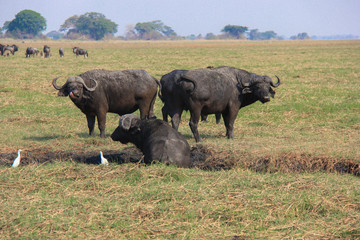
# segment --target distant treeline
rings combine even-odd
[[[322,39],[326,40],[337,39],[359,39],[359,36],[350,34],[345,34],[347,35],[338,35],[322,36],[312,36],[312,39],[320,39],[318,40]]]
[[[246,26],[228,24],[222,28],[220,34],[207,33],[205,36],[192,34],[187,36],[180,36],[169,26],[165,25],[161,20],[155,20],[147,22],[139,22],[134,25],[127,25],[126,31],[124,36],[114,36],[117,31],[118,24],[114,23],[103,14],[95,12],[89,12],[79,16],[75,15],[68,18],[60,27],[58,31],[51,31],[45,35],[41,33],[46,29],[46,19],[37,12],[30,10],[24,10],[15,15],[15,19],[10,21],[6,21],[0,29],[0,37],[24,39],[38,38],[47,39],[45,38],[59,39],[64,38],[68,39],[95,40],[110,39],[133,40],[174,40],[189,39],[193,40],[198,39],[214,40],[219,39],[237,39],[260,40],[272,40],[270,39],[282,40],[287,39],[271,30],[261,32],[257,29],[250,29]],[[289,37],[294,40],[319,39],[359,38],[358,36],[348,35],[342,35],[323,37],[315,36],[311,37],[305,32]]]

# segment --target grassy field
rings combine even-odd
[[[262,42],[238,41],[108,42],[32,41],[16,42],[21,49],[12,57],[0,57],[0,239],[6,239],[114,239],[264,239],[335,239],[360,239],[360,172],[359,168],[360,150],[360,40],[343,41],[266,41]],[[223,170],[217,171],[203,170],[209,168],[180,169],[159,164],[148,166],[137,163],[118,164],[115,160],[107,167],[84,163],[72,154],[92,156],[101,150],[106,154],[126,152],[131,146],[113,142],[110,138],[100,139],[99,130],[95,127],[95,137],[89,137],[85,117],[68,98],[60,98],[51,84],[52,79],[60,75],[59,84],[64,83],[68,76],[75,75],[96,68],[114,70],[143,68],[158,79],[172,70],[200,68],[210,66],[229,65],[262,75],[279,76],[283,82],[276,90],[275,98],[266,104],[256,103],[241,110],[235,123],[234,140],[226,140],[224,124],[216,125],[214,116],[209,116],[210,122],[198,125],[203,141],[201,145],[210,153],[212,163],[204,163]],[[25,58],[25,49],[30,46],[40,48],[47,43],[52,49],[52,58]],[[188,125],[189,113],[185,113],[179,129],[193,147],[197,147]],[[16,169],[9,168],[18,148],[23,149],[24,164]],[[118,115],[108,113],[106,131],[108,137],[118,124]],[[86,48],[90,58],[76,57],[71,51],[74,46]],[[161,118],[162,103],[158,99],[155,105],[155,114]],[[59,58],[58,47],[65,48],[65,58]],[[40,162],[37,154],[48,155]],[[15,43],[12,39],[0,43]]]

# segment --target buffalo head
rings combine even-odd
[[[119,125],[112,134],[111,137],[113,141],[119,141],[124,144],[134,141],[137,135],[139,135],[140,131],[141,131],[140,126],[140,119],[134,114],[127,114],[122,116],[121,116],[119,121]]]
[[[242,94],[253,94],[257,99],[263,103],[270,101],[270,97],[274,98],[275,92],[271,87],[277,88],[280,84],[280,79],[279,77],[275,75],[278,81],[275,85],[271,78],[267,76],[262,76],[255,74],[252,73],[251,76],[250,81],[241,81],[242,89]]]
[[[92,79],[91,80],[95,82],[95,86],[91,88],[87,86],[82,78],[78,76],[72,76],[67,79],[67,80],[65,84],[61,87],[60,87],[56,84],[56,80],[60,77],[53,79],[52,83],[55,89],[59,90],[58,95],[59,96],[67,96],[69,95],[72,100],[75,101],[80,101],[83,97],[84,91],[84,87],[87,91],[91,92],[95,90],[98,84],[96,80]]]

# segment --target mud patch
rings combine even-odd
[[[254,171],[259,172],[267,172],[271,173],[276,172],[315,172],[322,171],[329,172],[348,173],[356,176],[360,176],[360,166],[359,161],[355,160],[347,159],[338,159],[333,157],[325,156],[315,156],[307,154],[301,154],[289,153],[274,157],[270,156],[264,157],[257,159],[253,159],[253,161],[248,162],[246,167]]]
[[[218,170],[228,170],[237,167],[248,169],[257,172],[268,173],[281,172],[288,173],[299,172],[315,172],[319,171],[345,173],[360,176],[360,165],[358,160],[352,159],[339,159],[327,156],[316,156],[305,154],[298,154],[294,153],[282,154],[278,156],[268,156],[262,157],[236,154],[229,152],[219,152],[202,145],[196,145],[191,148],[191,158],[193,161],[193,167],[203,170],[217,171]],[[71,161],[88,164],[100,164],[100,157],[99,152],[77,152],[63,151],[53,152],[41,149],[22,151],[21,165],[26,165],[36,163],[43,164],[66,161]],[[104,156],[110,162],[119,164],[128,163],[139,163],[143,162],[143,156],[140,150],[134,147],[130,147],[119,151],[103,151]],[[15,151],[14,153],[0,153],[0,166],[10,166],[17,155]]]
[[[99,164],[101,163],[99,152],[77,152],[61,151],[53,152],[45,150],[36,149],[28,151],[23,151],[21,154],[21,165],[26,165],[34,163],[40,163],[38,164],[66,161],[71,161],[89,164]],[[191,148],[191,157],[193,160],[193,167],[205,170],[227,170],[232,168],[234,164],[229,162],[226,158],[220,156],[221,154],[215,152],[201,145],[197,145]],[[122,149],[121,153],[120,151],[103,151],[103,156],[109,160],[107,161],[119,164],[135,162],[143,162],[143,155],[140,150],[134,147]],[[16,157],[18,153],[0,153],[0,165],[4,165],[11,166],[12,162]]]
[[[228,153],[218,152],[215,151],[205,147],[201,145],[197,145],[191,148],[191,158],[193,162],[193,167],[195,167],[204,170],[228,170],[234,167],[235,163],[235,162],[231,160],[231,158]]]
[[[41,163],[39,164],[48,163],[58,162],[65,161],[72,161],[81,163],[92,164],[99,164],[101,163],[99,152],[78,152],[60,151],[54,152],[43,150],[35,149],[28,151],[23,151],[21,154],[21,165],[26,165],[34,163]],[[125,148],[122,152],[116,151],[104,151],[103,153],[104,157],[108,159],[108,161],[120,164],[124,163],[137,162],[142,161],[142,152],[135,148]],[[0,165],[11,165],[13,160],[17,157],[17,153],[0,153]]]

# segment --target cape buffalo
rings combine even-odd
[[[269,76],[262,76],[239,69],[225,66],[225,67],[189,70],[178,79],[177,83],[182,90],[182,95],[186,102],[191,114],[190,122],[189,124],[194,137],[197,142],[201,141],[197,128],[199,120],[201,114],[221,113],[223,117],[226,129],[226,136],[233,139],[233,125],[237,116],[239,109],[255,102],[259,100],[263,103],[270,101],[270,97],[274,97],[275,93],[271,87],[277,88],[280,84],[280,79],[276,76],[278,81],[275,85]]]
[[[61,58],[64,57],[64,52],[63,48],[59,48],[59,55]]]
[[[3,51],[5,47],[5,45],[1,44],[0,45],[0,54],[3,55]]]
[[[131,142],[144,153],[144,163],[150,163],[154,161],[160,161],[167,164],[174,164],[181,167],[191,167],[190,152],[190,146],[184,137],[178,132],[162,120],[156,119],[149,119],[141,120],[134,114],[128,114],[120,117],[119,125],[111,135],[112,140],[119,141],[124,144]]]
[[[11,53],[13,56],[17,50],[18,52],[18,46],[14,44],[10,46],[10,45],[5,46],[5,45],[0,44],[1,45],[0,47],[1,55],[7,55],[7,56]]]
[[[76,54],[77,58],[79,55],[84,55],[84,58],[87,58],[88,57],[88,53],[86,49],[83,49],[76,47],[73,48],[73,53]]]
[[[64,85],[60,87],[56,84],[56,80],[60,77],[55,78],[52,83],[55,89],[59,90],[58,96],[69,96],[73,102],[86,116],[90,135],[93,135],[95,120],[96,115],[101,138],[105,137],[106,112],[116,113],[120,115],[135,112],[138,108],[140,111],[141,119],[150,118],[154,117],[153,108],[159,83],[155,78],[150,75],[144,70],[134,70],[112,71],[101,69],[96,69],[88,71],[77,76],[73,76],[69,77]]]
[[[40,51],[36,48],[28,47],[26,50],[26,58],[32,57],[31,56],[31,54],[34,58],[39,52]]]
[[[44,45],[43,52],[44,52],[44,56],[45,58],[49,58],[51,55],[50,51],[50,47],[46,45]]]
[[[168,122],[168,114],[171,118],[171,123],[173,128],[177,130],[179,126],[180,121],[183,110],[188,110],[186,103],[186,101],[183,97],[181,88],[176,83],[178,79],[180,79],[181,75],[186,73],[189,70],[174,70],[167,74],[163,75],[160,81],[160,89],[158,94],[164,105],[162,109],[163,120]],[[216,114],[216,122],[219,123],[221,116],[220,114]],[[201,115],[201,120],[207,120],[207,115]]]

